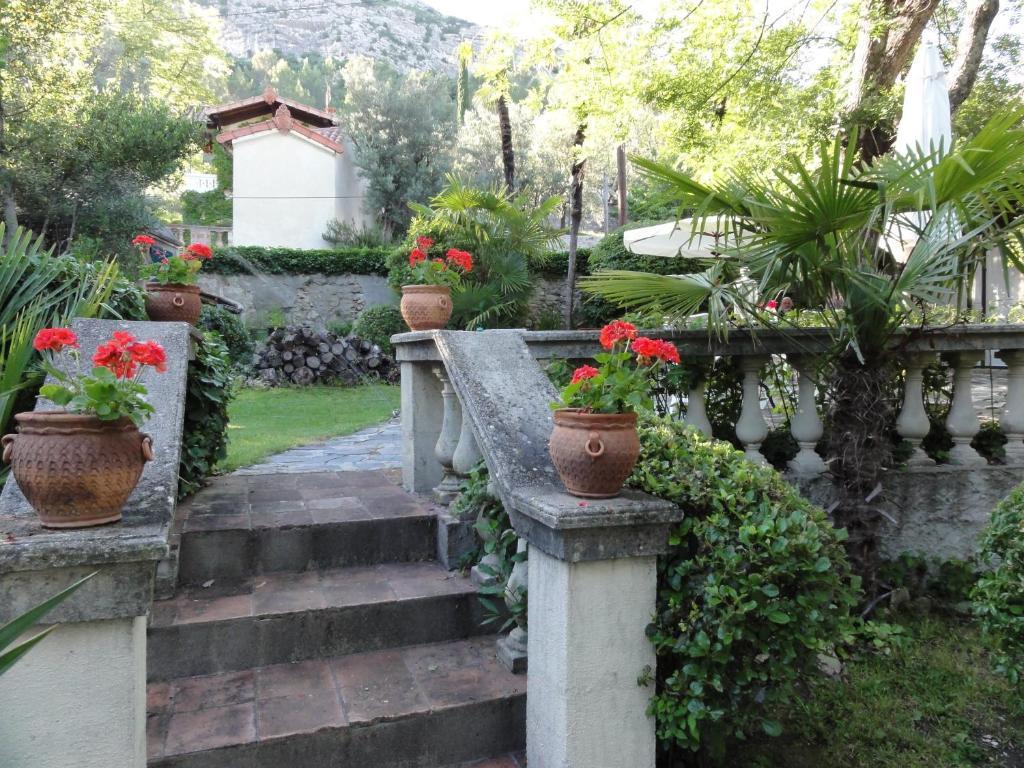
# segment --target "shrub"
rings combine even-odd
[[[392,249],[387,247],[353,247],[330,249],[271,248],[252,246],[232,246],[214,249],[213,259],[204,264],[204,272],[220,274],[247,274],[256,273],[279,274],[307,274],[318,273],[331,275],[350,274],[365,274],[386,275],[388,271],[387,260]]]
[[[227,346],[216,332],[206,331],[197,347],[195,359],[189,363],[179,474],[179,499],[197,491],[213,471],[216,464],[226,456],[228,419],[227,406],[233,395],[231,361]]]
[[[544,263],[536,266],[531,270],[533,274],[548,278],[566,278],[568,269],[568,250],[554,251]],[[592,249],[581,247],[577,249],[576,275],[585,275],[590,273],[589,261]]]
[[[989,570],[981,575],[971,593],[974,613],[978,616],[984,637],[994,650],[997,670],[1024,691],[1024,485],[1020,485],[996,507],[981,540],[980,560]]]
[[[367,308],[360,313],[352,327],[352,334],[362,339],[378,345],[386,354],[393,355],[393,348],[390,341],[392,335],[406,331],[407,328],[398,308],[390,305],[378,305]]]
[[[631,222],[625,226],[617,228],[601,239],[591,250],[588,263],[591,274],[603,269],[627,270],[653,273],[662,275],[677,274],[685,274],[703,271],[706,267],[700,260],[684,258],[669,258],[634,254],[626,250],[622,237],[626,231],[654,224],[659,222]]]
[[[699,751],[711,758],[721,755],[729,739],[741,738],[758,728],[773,736],[781,726],[767,716],[768,705],[792,697],[796,682],[816,668],[817,653],[830,651],[854,630],[850,612],[859,595],[842,546],[845,535],[831,526],[824,512],[799,496],[773,469],[753,465],[728,443],[712,442],[676,421],[652,418],[641,426],[642,452],[630,484],[682,506],[686,516],[670,535],[670,552],[658,560],[659,586],[657,613],[648,632],[657,652],[656,691],[651,706],[663,750],[681,755]]]
[[[219,305],[215,306],[203,304],[198,325],[200,329],[207,331],[214,331],[220,336],[227,348],[231,364],[236,369],[245,368],[250,365],[253,352],[253,345],[250,333],[239,315],[231,312]]]

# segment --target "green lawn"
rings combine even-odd
[[[775,739],[759,737],[731,757],[732,765],[760,768],[945,768],[976,765],[1015,768],[1024,767],[1024,722],[1017,695],[1004,679],[994,675],[977,630],[968,621],[932,617],[908,621],[907,630],[913,639],[905,649],[890,656],[870,655],[848,663],[842,680],[820,679],[785,707],[783,735]]]
[[[228,471],[258,462],[268,456],[294,447],[348,434],[386,420],[398,406],[400,394],[399,387],[380,384],[368,384],[355,387],[327,387],[256,389],[243,389],[229,406],[229,442],[227,459],[218,466],[221,471]]]

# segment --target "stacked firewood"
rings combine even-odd
[[[342,337],[330,332],[306,327],[287,327],[274,330],[254,356],[255,378],[269,385],[308,385],[316,383],[336,383],[355,384],[368,379],[377,379],[389,382],[398,381],[399,370],[392,357],[382,352],[379,346],[354,336]]]

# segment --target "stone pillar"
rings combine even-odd
[[[694,384],[690,389],[688,396],[686,416],[684,422],[688,425],[693,427],[709,438],[712,434],[712,426],[706,412],[705,396],[706,388],[706,382],[702,380]]]
[[[946,426],[953,439],[954,445],[950,453],[950,464],[962,466],[987,466],[987,462],[970,444],[980,427],[978,417],[973,405],[972,390],[972,370],[983,357],[985,353],[978,351],[955,353],[952,357],[954,368],[954,391]]]
[[[453,461],[461,430],[461,406],[443,365],[435,367],[435,374],[441,383],[442,411],[441,429],[435,447],[435,456],[442,469],[442,479],[433,492],[433,498],[438,504],[447,505],[458,495],[460,481],[453,468]]]
[[[654,768],[656,744],[654,719],[645,712],[653,690],[636,684],[644,669],[653,669],[656,662],[654,649],[644,632],[656,607],[656,557],[632,557],[571,563],[531,547],[529,608],[529,694],[527,698],[527,761],[531,768],[582,768],[590,766],[629,766],[633,768]]]
[[[817,411],[815,370],[817,361],[808,357],[792,355],[787,357],[798,375],[798,394],[796,410],[791,421],[791,433],[799,446],[799,452],[788,464],[789,469],[796,473],[808,475],[821,474],[827,469],[826,465],[815,449],[823,434],[823,425]]]
[[[527,672],[528,646],[527,622],[525,615],[522,620],[518,620],[508,635],[497,640],[497,654],[500,661],[512,672],[518,674]],[[515,611],[528,593],[529,566],[527,558],[528,546],[524,539],[519,539],[517,546],[518,561],[514,564],[505,589],[504,600],[510,611]]]
[[[448,509],[438,514],[437,540],[438,558],[448,569],[458,568],[465,557],[476,549],[476,531],[474,527],[475,520],[459,515],[453,503]],[[452,457],[452,469],[457,482],[464,481],[481,460],[482,456],[473,433],[469,418],[462,418],[458,441]]]
[[[472,426],[469,419],[461,419],[461,426],[458,441],[452,459],[452,467],[456,475],[463,479],[467,477],[483,458],[472,430]]]
[[[897,432],[913,446],[913,453],[907,462],[908,466],[931,466],[936,463],[921,449],[921,443],[930,431],[930,424],[923,400],[923,370],[935,357],[930,354],[911,354],[905,360],[906,375],[903,405],[896,422]]]
[[[1024,462],[1024,405],[1024,349],[999,351],[999,356],[1007,365],[1008,384],[1005,404],[1001,417],[1001,426],[1007,437],[1006,452],[1007,463],[1019,463]]]
[[[443,407],[440,384],[429,363],[414,361],[401,361],[401,412],[402,474],[404,487],[411,492],[424,493],[431,491],[442,479],[442,468],[434,454],[441,428]]]
[[[766,361],[765,357],[755,356],[742,357],[741,364],[743,372],[741,413],[736,425],[737,437],[745,447],[745,457],[755,463],[766,465],[767,461],[760,451],[761,444],[768,434],[768,426],[763,416],[760,403],[760,371]]]

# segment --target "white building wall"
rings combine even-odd
[[[339,221],[347,222],[357,229],[367,228],[373,222],[373,216],[365,210],[364,204],[366,185],[353,161],[355,149],[351,142],[346,139],[343,143],[345,151],[335,159],[337,166],[336,189],[337,198],[335,216]]]
[[[235,245],[252,245],[273,247],[322,248],[329,245],[321,236],[335,214],[338,191],[335,152],[295,132],[284,133],[274,130],[239,138],[233,141],[233,241]]]

